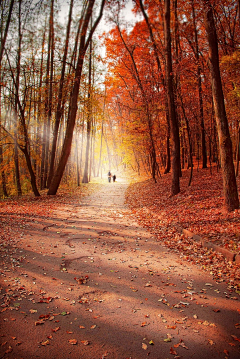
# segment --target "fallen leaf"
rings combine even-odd
[[[142,343],[142,349],[147,350],[147,345],[144,343]]]
[[[233,339],[240,342],[240,338],[236,338],[238,337],[234,335],[231,335]]]
[[[41,325],[45,323],[45,321],[44,320],[40,320],[35,322],[35,326]]]
[[[13,350],[11,346],[9,346],[7,350],[6,349],[5,354],[11,353]]]
[[[179,343],[173,346],[176,348],[178,348],[180,346],[188,350],[188,348],[184,343],[182,340],[182,338]]]
[[[45,346],[50,344],[50,341],[48,340],[45,341],[40,343],[42,346]]]
[[[208,343],[211,345],[214,345],[215,343],[214,344],[213,340],[208,339]]]
[[[171,338],[167,338],[163,340],[165,341],[163,342],[171,342]]]
[[[91,343],[87,340],[83,341],[81,341],[82,344],[86,346],[90,344]]]
[[[59,328],[61,327],[56,327],[55,329],[52,329],[52,332],[56,332],[61,329]]]
[[[69,339],[68,342],[72,345],[76,345],[77,344],[77,340],[75,339]]]
[[[170,350],[170,354],[175,355],[177,355],[177,353],[171,346]]]
[[[151,287],[153,286],[149,283],[146,283],[145,287]]]

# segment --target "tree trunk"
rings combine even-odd
[[[169,120],[167,121],[168,125],[167,130],[166,147],[166,166],[164,170],[164,174],[166,174],[170,172],[171,166],[171,159],[170,142],[170,125]]]
[[[72,17],[73,1],[75,0],[71,0],[71,4],[70,4],[68,21],[66,37],[64,52],[60,83],[59,87],[57,105],[56,119],[55,120],[53,136],[51,154],[49,173],[48,181],[47,186],[49,188],[53,175],[54,171],[54,167],[56,152],[57,141],[59,126],[63,111],[63,90],[65,73],[67,56],[69,41],[70,32]]]
[[[236,153],[236,177],[238,176],[239,168],[240,152],[240,123],[239,121],[238,128],[238,136],[237,140]]]
[[[4,197],[8,197],[8,195],[6,183],[6,177],[5,172],[2,168],[1,172],[2,182],[2,188]],[[3,153],[2,146],[0,143],[0,165],[2,164],[3,160]]]
[[[92,103],[91,105],[92,97],[91,89],[92,75],[92,41],[90,41],[89,63],[89,67],[88,86],[88,97],[87,110],[88,108],[87,115],[87,140],[85,156],[85,164],[84,173],[82,181],[82,183],[89,183],[90,172],[91,170],[91,166],[89,166],[90,148],[91,137],[92,123]]]
[[[164,28],[165,41],[166,53],[166,85],[167,91],[168,103],[170,122],[171,133],[172,145],[172,178],[171,195],[175,195],[180,192],[180,183],[179,179],[180,173],[180,148],[179,131],[174,100],[173,81],[172,61],[171,48],[170,21],[170,0],[165,0]]]
[[[100,170],[101,164],[102,151],[102,147],[103,131],[103,121],[102,119],[101,132],[101,136],[100,149],[99,160],[97,173],[97,177],[99,177]]]
[[[5,44],[7,37],[9,27],[11,19],[12,12],[14,3],[14,0],[11,0],[11,2],[9,8],[8,16],[6,24],[3,38],[1,39],[0,52],[0,67],[1,69],[1,64],[3,55],[4,47],[5,49]]]
[[[4,169],[1,170],[2,184],[2,188],[4,196],[6,197],[8,196],[6,184],[6,178]],[[3,147],[1,142],[0,145],[0,167],[3,161]],[[1,96],[2,92],[1,85],[1,77],[0,79],[0,104],[1,102]],[[1,125],[2,120],[1,113],[1,105],[0,107],[0,125]],[[2,138],[2,126],[0,126],[0,134],[0,138]],[[1,76],[1,72],[0,75]]]
[[[197,70],[198,88],[199,100],[200,120],[201,131],[202,149],[202,168],[207,168],[207,152],[206,148],[205,129],[204,122],[203,103],[202,88],[201,71],[198,41],[198,34],[196,24],[195,15],[194,0],[190,0],[192,1],[192,10],[193,20],[194,32],[196,49],[195,51],[195,55],[197,63]]]
[[[18,195],[21,196],[22,194],[21,184],[20,179],[19,160],[18,149],[18,142],[17,144],[18,138],[18,124],[17,115],[15,117],[14,142],[14,154],[15,172],[16,182]],[[19,6],[18,27],[18,43],[17,64],[16,85],[16,86],[15,90],[17,94],[17,97],[19,94],[19,85],[20,71],[21,51],[22,36],[21,29],[21,0],[19,0]],[[15,107],[16,115],[17,113],[17,101],[15,98]]]
[[[52,116],[52,111],[53,79],[53,73],[54,51],[54,0],[52,0],[51,3],[51,10],[49,24],[49,50],[50,64],[49,62],[50,68],[49,89],[47,104],[47,122],[46,143],[45,156],[44,177],[44,188],[47,188],[47,182],[49,165],[50,155],[49,157],[50,141],[51,122]]]
[[[226,209],[229,211],[239,208],[239,201],[236,180],[234,169],[233,159],[232,144],[230,136],[224,101],[219,64],[218,43],[212,7],[209,0],[204,0],[205,20],[205,25],[209,46],[209,64],[211,76],[212,92],[213,96],[214,108],[218,132],[220,152],[223,181],[223,189]]]
[[[89,23],[93,10],[95,0],[89,0],[88,6],[86,12],[83,22],[81,35],[77,65],[76,67],[73,88],[71,95],[70,104],[70,109],[67,124],[66,132],[63,146],[58,166],[54,175],[48,191],[48,195],[55,195],[57,191],[61,181],[64,171],[66,165],[71,151],[72,138],[75,125],[77,111],[78,105],[78,99],[80,83],[82,73],[83,63],[86,51],[93,34],[102,16],[105,0],[102,0],[100,12],[98,17],[95,23],[88,36],[88,40],[86,42],[86,36]]]

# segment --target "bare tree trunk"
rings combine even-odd
[[[100,12],[98,17],[93,27],[90,31],[86,42],[86,36],[89,23],[93,10],[95,0],[89,0],[88,6],[86,12],[83,22],[79,50],[78,59],[76,67],[73,89],[71,95],[70,106],[70,110],[68,118],[67,127],[62,150],[59,163],[55,173],[52,180],[48,193],[50,195],[55,195],[57,191],[61,181],[64,171],[66,165],[70,154],[73,134],[76,118],[77,110],[78,104],[77,106],[81,78],[84,58],[87,49],[90,41],[95,30],[102,16],[105,0],[102,0]]]
[[[63,111],[63,90],[65,73],[67,56],[69,41],[70,32],[72,17],[73,1],[75,0],[71,0],[69,11],[67,30],[65,44],[62,67],[61,76],[58,94],[57,109],[53,135],[51,154],[49,173],[48,181],[47,186],[49,188],[53,175],[54,171],[54,167],[56,152],[57,141],[59,126]]]
[[[223,181],[223,189],[226,209],[229,211],[239,208],[239,201],[236,180],[233,161],[232,143],[231,141],[226,113],[219,65],[218,42],[212,8],[211,4],[209,0],[204,0],[205,20],[205,25],[209,46],[209,64],[211,76],[212,90],[215,114],[217,125],[219,141],[220,152]]]
[[[4,47],[5,49],[5,44],[7,37],[9,27],[11,19],[12,12],[14,3],[14,0],[11,0],[11,2],[9,8],[8,16],[5,29],[3,38],[1,39],[0,52],[0,67],[1,69],[1,64],[3,55]]]
[[[2,184],[2,188],[4,196],[6,197],[8,196],[6,182],[6,178],[4,169],[1,170]],[[0,144],[0,166],[2,165],[3,159],[3,147],[1,142]],[[1,81],[0,82],[0,125],[1,125],[2,120],[1,115],[1,96],[2,92],[1,85],[2,81]],[[2,126],[0,126],[0,134],[1,139],[2,137]],[[1,76],[1,72],[0,75]],[[0,81],[1,79],[0,77]]]
[[[198,87],[199,99],[200,119],[201,132],[202,148],[202,168],[207,168],[207,154],[206,145],[205,130],[204,121],[203,104],[202,89],[201,70],[199,52],[198,40],[198,36],[196,24],[195,15],[194,0],[190,0],[192,1],[192,9],[193,21],[195,40],[196,49],[195,51],[195,55],[197,62],[197,71]]]
[[[51,0],[51,10],[49,24],[49,48],[48,55],[50,59],[49,60],[50,73],[49,84],[49,93],[47,93],[48,98],[46,103],[47,107],[47,125],[46,138],[45,157],[44,176],[43,185],[44,183],[44,188],[47,188],[47,184],[48,172],[50,156],[49,157],[50,142],[50,138],[52,111],[52,100],[53,78],[53,74],[54,52],[54,0]]]
[[[90,41],[89,63],[89,67],[88,86],[88,97],[87,110],[88,108],[87,117],[87,139],[85,157],[85,164],[84,173],[82,181],[82,183],[89,183],[89,179],[91,170],[91,166],[89,166],[90,148],[91,137],[92,123],[92,103],[91,105],[92,97],[92,90],[91,92],[92,84],[92,41]]]
[[[15,172],[16,182],[18,195],[21,196],[22,194],[21,184],[20,179],[19,162],[18,147],[17,140],[18,142],[18,124],[17,115],[15,117],[16,124],[15,122],[14,137],[14,154]],[[16,90],[17,96],[19,95],[19,85],[20,71],[21,51],[22,38],[21,27],[21,0],[19,0],[19,7],[18,28],[18,43],[17,64],[16,85]],[[17,101],[15,98],[15,107],[16,115],[17,113]]]
[[[172,144],[172,179],[171,194],[175,195],[180,192],[180,183],[179,179],[180,173],[180,148],[179,131],[176,114],[175,104],[174,100],[173,81],[172,61],[171,48],[170,22],[170,0],[165,0],[164,29],[165,36],[166,56],[166,82],[168,102],[169,113],[170,119],[171,132]]]

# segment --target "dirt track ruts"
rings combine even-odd
[[[216,284],[210,275],[184,260],[177,254],[162,246],[147,230],[138,225],[137,220],[126,207],[124,194],[128,184],[122,180],[122,182],[102,184],[98,191],[82,199],[79,205],[68,203],[61,206],[46,223],[39,218],[36,227],[32,226],[18,242],[14,249],[8,248],[1,260],[1,278],[2,292],[0,320],[1,328],[1,339],[0,356],[6,358],[24,358],[65,359],[69,358],[98,359],[134,359],[151,358],[155,359],[178,358],[231,358],[236,359],[240,357],[240,314],[239,297],[236,293],[229,291],[224,283]],[[9,253],[17,260],[19,265],[10,267],[10,262],[7,258]]]

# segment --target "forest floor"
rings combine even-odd
[[[181,181],[182,191],[176,198],[169,197],[168,190],[171,176],[163,176],[155,186],[150,179],[129,185],[129,178],[120,177],[116,183],[91,183],[69,193],[63,190],[56,196],[43,195],[39,198],[28,196],[18,199],[0,201],[0,251],[1,296],[0,319],[0,358],[30,358],[59,359],[77,358],[90,359],[139,359],[196,358],[200,359],[219,358],[239,358],[240,352],[239,266],[226,260],[222,255],[205,249],[177,232],[174,225],[178,221],[179,225],[189,229],[235,251],[239,250],[239,243],[234,234],[239,232],[239,210],[229,214],[222,212],[222,201],[220,177],[216,172],[210,177],[207,171],[194,174],[192,186],[187,189],[185,173]],[[211,215],[210,219],[204,211],[207,207]]]

